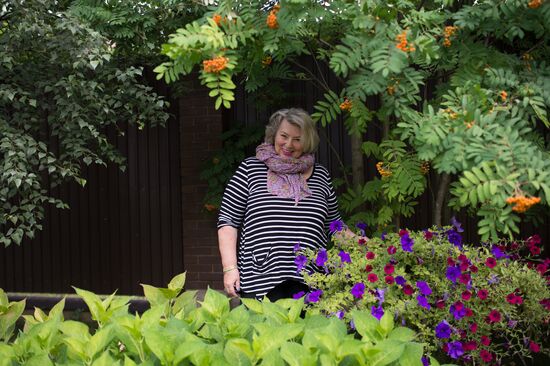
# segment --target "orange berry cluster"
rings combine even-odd
[[[414,52],[416,48],[412,44],[409,46],[406,36],[407,30],[404,30],[403,32],[396,36],[396,39],[399,43],[396,44],[396,47],[404,52]]]
[[[450,38],[456,33],[457,29],[457,27],[455,26],[446,26],[444,29],[444,39],[443,44],[445,47],[449,47],[451,46],[451,42]]]
[[[212,18],[215,23],[219,26],[220,26],[220,24],[222,20],[222,19],[221,15],[218,14],[214,14]]]
[[[345,98],[343,102],[339,105],[339,108],[343,111],[350,111],[352,107],[352,102],[347,98]]]
[[[430,165],[429,162],[426,161],[422,163],[420,168],[423,175],[429,174],[428,173],[430,169]]]
[[[465,122],[466,128],[468,129],[472,128],[475,123],[475,121],[471,121],[469,122]]]
[[[528,3],[529,8],[534,9],[538,8],[542,4],[542,0],[533,0]]]
[[[508,94],[507,93],[507,92],[503,90],[501,91],[500,91],[499,95],[503,102],[505,102],[507,99]]]
[[[208,204],[208,203],[204,205],[204,207],[207,211],[211,212],[217,210],[218,207],[212,204]]]
[[[278,27],[277,14],[280,9],[280,5],[276,4],[270,12],[268,16],[267,15],[266,23],[269,29],[277,29]]]
[[[384,166],[384,162],[379,162],[376,164],[376,168],[381,176],[383,177],[387,177],[392,175],[391,171],[389,169],[385,169]]]
[[[451,109],[449,108],[445,109],[444,112],[448,114],[451,119],[456,119],[458,116],[458,114]]]
[[[393,95],[395,92],[395,85],[391,85],[387,87],[387,92],[389,95]]]
[[[225,69],[229,60],[225,57],[221,56],[210,60],[204,60],[203,63],[203,69],[205,72],[212,73],[218,73]]]
[[[269,66],[272,62],[272,57],[268,55],[264,57],[263,56],[262,62],[261,60],[263,66],[265,67]]]
[[[522,195],[518,195],[516,196],[507,198],[506,203],[509,204],[513,204],[514,206],[512,210],[519,213],[522,213],[526,211],[532,206],[540,202],[541,199],[538,197],[526,197]]]

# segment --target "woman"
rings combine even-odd
[[[336,198],[328,171],[320,165],[315,163],[314,154],[318,146],[319,138],[311,117],[304,110],[292,108],[280,110],[274,113],[266,127],[265,142],[257,147],[256,156],[245,159],[240,165],[228,184],[223,197],[218,222],[219,247],[222,261],[225,291],[230,296],[252,297],[260,299],[267,294],[272,301],[282,297],[291,297],[293,293],[307,289],[295,263],[295,250],[299,248],[316,250],[328,243],[329,224],[335,220],[340,220]],[[308,264],[306,270],[317,269]]]

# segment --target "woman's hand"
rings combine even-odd
[[[240,291],[240,277],[239,272],[237,268],[236,268],[224,273],[224,277],[223,279],[224,285],[224,289],[228,296],[232,297],[236,297],[238,296],[237,291]]]

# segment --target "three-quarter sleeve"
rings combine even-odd
[[[244,219],[249,194],[248,181],[248,174],[246,161],[243,161],[239,166],[227,185],[224,192],[218,218],[217,227],[218,229],[225,226],[231,226],[236,228],[240,228]]]
[[[327,199],[327,207],[328,211],[325,226],[326,230],[328,231],[331,222],[338,220],[342,220],[339,209],[337,197],[334,189],[332,183],[331,178],[327,171],[326,179],[327,179],[328,194]]]

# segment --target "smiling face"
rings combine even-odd
[[[299,158],[303,153],[303,147],[302,142],[301,129],[297,126],[289,123],[285,118],[281,123],[276,133],[274,142],[275,152],[280,156],[284,158],[290,158],[288,157]]]

